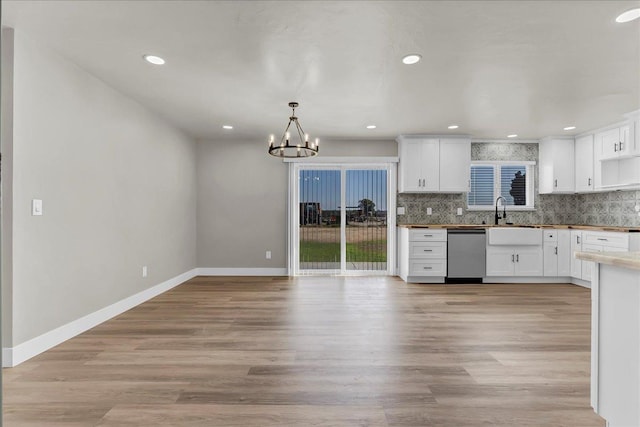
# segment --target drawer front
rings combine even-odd
[[[447,242],[427,241],[423,242],[410,242],[409,247],[409,258],[447,258]]]
[[[543,234],[543,238],[545,242],[556,242],[557,240],[557,230],[544,230]]]
[[[446,276],[446,260],[442,259],[438,260],[434,259],[435,260],[409,260],[409,276]]]
[[[424,241],[439,241],[446,242],[447,238],[447,230],[443,229],[438,229],[434,230],[430,229],[411,229],[409,235],[409,239],[411,242]]]
[[[609,248],[614,248],[628,250],[629,246],[629,235],[625,233],[590,232],[583,232],[583,240],[584,244],[595,245],[599,245],[603,246],[605,251]]]

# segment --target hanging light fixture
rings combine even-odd
[[[291,102],[287,105],[293,110],[292,114],[289,118],[289,122],[281,139],[279,145],[275,145],[274,134],[269,137],[269,146],[268,153],[276,157],[288,158],[305,157],[312,157],[318,154],[319,148],[319,141],[317,137],[314,142],[309,142],[309,136],[302,129],[295,114],[295,109],[300,105],[296,102]],[[291,136],[290,127],[293,121],[295,128],[294,133],[298,133],[299,143],[293,143]]]

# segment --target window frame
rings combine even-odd
[[[469,205],[468,192],[467,195],[467,211],[487,211],[495,209],[495,201],[501,194],[501,175],[500,166],[526,166],[526,195],[527,205],[507,205],[506,208],[511,211],[535,211],[535,161],[510,161],[471,161],[470,168],[474,166],[493,166],[494,175],[493,198],[494,202],[491,206],[487,205]]]

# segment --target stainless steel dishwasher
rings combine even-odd
[[[451,281],[459,281],[460,279],[481,281],[486,269],[486,233],[484,228],[476,229],[452,229],[448,230],[448,240],[447,279],[455,279]]]

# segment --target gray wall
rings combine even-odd
[[[195,242],[196,224],[195,220],[196,204],[195,143],[178,131],[152,115],[139,105],[73,64],[16,32],[14,49],[13,162],[13,232],[12,319],[8,319],[13,335],[4,346],[14,346],[185,272],[196,267]],[[30,216],[30,205],[33,198],[43,199],[43,216]],[[142,265],[149,267],[149,276],[142,279]]]
[[[205,268],[285,268],[286,264],[288,165],[267,154],[266,144],[261,142],[221,141],[202,141],[197,144],[198,197],[197,218],[197,244],[198,266]],[[321,141],[321,156],[397,156],[397,144],[393,141]],[[266,250],[272,250],[272,260],[265,260]]]

